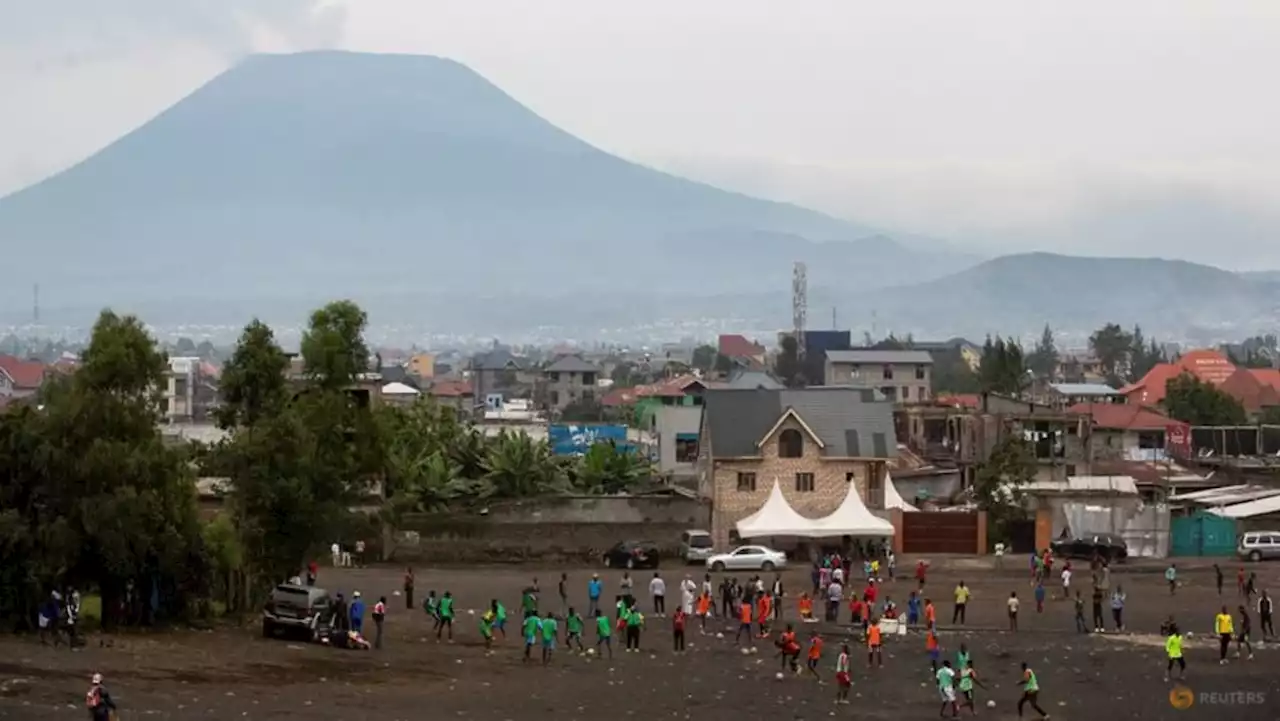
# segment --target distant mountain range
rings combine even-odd
[[[643,325],[664,318],[735,318],[759,327],[789,326],[792,262],[808,263],[812,326],[824,325],[833,306],[841,325],[943,334],[1029,331],[1043,325],[1089,328],[1105,319],[1181,328],[1251,323],[1274,313],[1276,278],[1240,276],[1189,263],[1155,260],[1106,260],[1031,254],[981,261],[930,239],[893,233],[791,205],[721,190],[614,157],[556,128],[459,63],[433,57],[317,52],[249,58],[149,122],[76,166],[0,200],[0,246],[5,268],[0,289],[0,321],[20,322],[30,317],[31,287],[39,283],[46,319],[84,320],[102,305],[138,311],[153,323],[242,322],[252,315],[298,321],[308,306],[341,295],[362,301],[379,322],[498,333],[544,325],[581,329]]]

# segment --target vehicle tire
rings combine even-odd
[[[767,572],[775,570],[775,564],[771,561],[765,561],[762,565],[761,570]]]
[[[714,572],[721,572],[725,571],[725,564],[718,561],[712,564],[711,571]]]
[[[635,566],[635,562],[634,558],[628,558],[626,565],[627,570],[634,570]]]
[[[1248,554],[1248,559],[1253,562],[1261,562],[1262,558],[1261,552],[1257,550],[1253,550]]]

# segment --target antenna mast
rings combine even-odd
[[[807,320],[807,270],[804,262],[795,262],[793,269],[793,295],[792,299],[793,311],[793,331],[797,346],[797,356],[802,359],[805,355],[805,332]]]

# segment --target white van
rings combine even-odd
[[[1240,558],[1256,562],[1266,559],[1275,559],[1280,558],[1280,531],[1251,531],[1243,534],[1238,546],[1237,553]]]

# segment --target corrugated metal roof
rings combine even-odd
[[[1208,512],[1225,517],[1237,519],[1280,513],[1280,495],[1274,495],[1269,497],[1229,506],[1209,509]]]
[[[826,456],[891,458],[897,456],[892,413],[894,404],[878,399],[872,390],[840,387],[814,387],[802,389],[767,390],[763,389],[709,389],[704,395],[705,415],[713,453],[718,457],[749,457],[758,455],[757,443],[778,421],[788,409],[792,409],[824,443]]]
[[[593,364],[576,355],[570,354],[558,358],[544,369],[547,372],[567,372],[571,373],[575,372],[584,373],[598,372],[599,368]]]
[[[827,351],[826,356],[827,361],[835,363],[875,364],[933,364],[933,358],[927,351],[919,350],[877,350],[864,349],[860,350],[833,350]]]
[[[1037,481],[1023,485],[1020,489],[1026,493],[1082,493],[1128,495],[1138,495],[1136,480],[1129,476],[1071,476],[1065,481]]]
[[[1048,386],[1062,395],[1073,396],[1117,396],[1121,395],[1119,391],[1106,384],[1094,383],[1052,383]]]
[[[1171,497],[1170,501],[1181,502],[1190,502],[1195,504],[1211,506],[1227,506],[1270,497],[1280,495],[1280,489],[1269,488],[1255,485],[1241,485],[1217,488],[1207,491]]]

